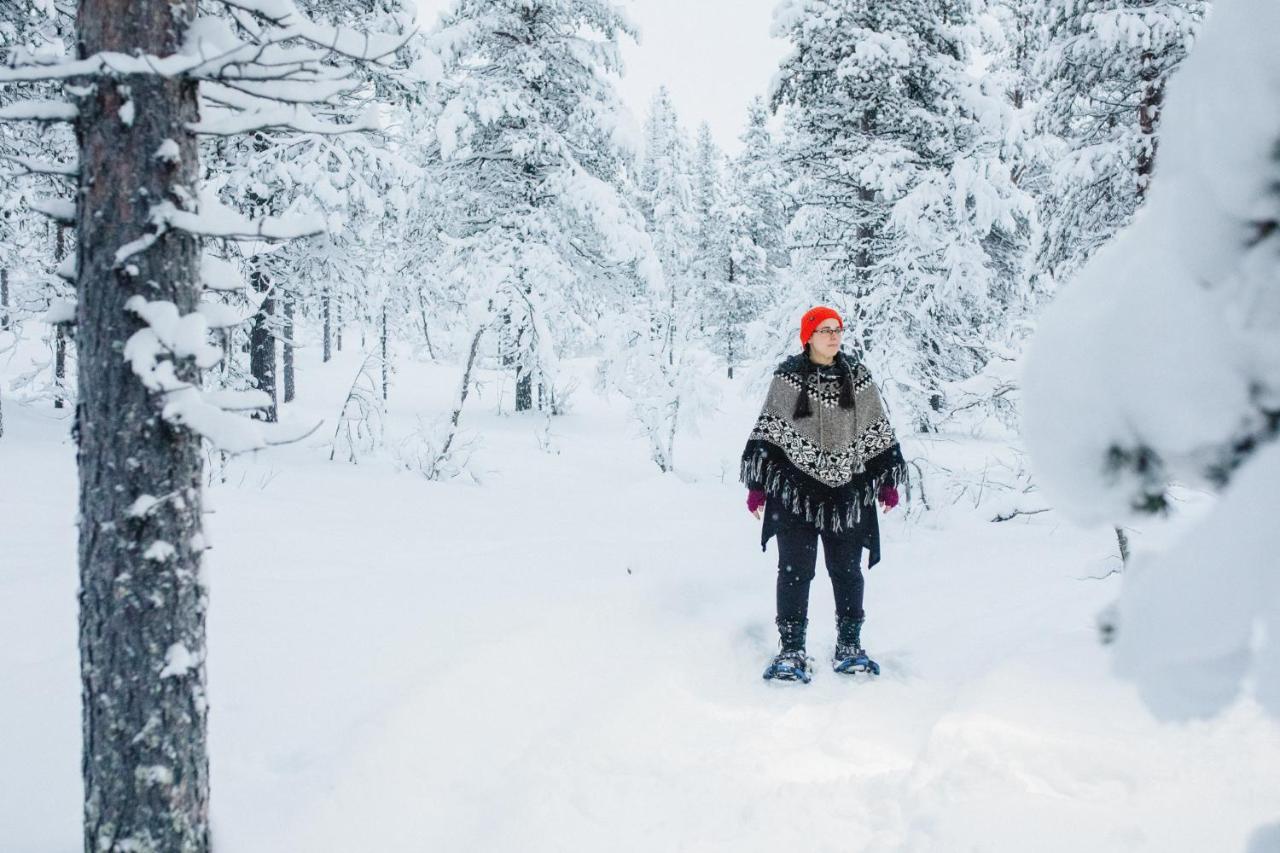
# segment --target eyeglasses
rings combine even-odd
[[[830,339],[842,336],[844,332],[843,327],[836,327],[834,328],[819,328],[814,331],[814,335],[822,335]]]

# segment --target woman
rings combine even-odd
[[[898,504],[897,484],[905,482],[905,463],[876,387],[866,367],[842,352],[843,320],[834,309],[820,305],[804,314],[799,328],[803,353],[787,358],[776,368],[766,400],[742,456],[741,478],[749,490],[748,509],[763,521],[762,549],[775,534],[778,539],[777,620],[781,649],[763,677],[808,682],[811,674],[805,648],[809,587],[815,573],[818,538],[822,540],[825,560],[835,594],[838,636],[832,665],[837,672],[880,671],[861,648],[864,582],[860,565],[863,548],[868,552],[868,570],[880,560],[876,501],[887,511]]]

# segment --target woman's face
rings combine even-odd
[[[828,318],[821,323],[810,339],[810,346],[817,354],[825,358],[834,358],[840,349],[842,340],[843,329],[839,321],[833,318]]]

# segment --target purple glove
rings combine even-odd
[[[765,504],[766,495],[763,490],[749,490],[747,500],[747,506],[750,512],[754,513]]]
[[[884,505],[886,509],[891,509],[897,506],[899,502],[899,494],[897,488],[893,484],[885,483],[880,488],[878,494],[879,501]]]

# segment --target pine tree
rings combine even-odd
[[[702,285],[697,272],[697,222],[691,174],[692,170],[689,143],[667,91],[664,86],[655,94],[645,126],[645,147],[639,172],[639,189],[648,230],[661,270],[661,292],[648,292],[651,322],[664,360],[670,369],[678,361],[678,352],[700,324]]]
[[[1160,111],[1166,82],[1186,55],[1209,6],[1207,0],[1039,0],[1038,18],[1048,37],[1036,66],[1036,76],[1044,82],[1044,98],[1037,116],[1038,129],[1054,144],[1052,169],[1042,203],[1046,233],[1039,264],[1060,282],[1070,277],[1093,252],[1128,222],[1141,202],[1156,159]]]
[[[628,309],[610,323],[617,331],[607,342],[600,378],[630,401],[632,414],[648,438],[652,461],[664,472],[674,471],[676,439],[682,426],[694,424],[706,414],[714,396],[706,381],[715,369],[704,341],[719,328],[709,322],[709,303],[718,290],[712,282],[722,278],[726,249],[721,222],[718,152],[707,132],[696,154],[691,149],[665,86],[654,95],[644,129],[645,146],[636,174],[637,207],[643,212],[649,247],[634,276]]]
[[[777,11],[775,30],[791,39],[794,49],[777,78],[774,104],[794,109],[798,135],[788,155],[801,176],[802,206],[792,227],[794,238],[824,279],[817,296],[846,305],[853,345],[863,348],[889,381],[891,395],[904,397],[920,430],[931,430],[947,412],[947,384],[972,376],[985,365],[992,325],[1001,322],[1003,292],[1022,286],[1014,273],[1033,211],[1028,197],[1015,186],[999,152],[1005,109],[999,99],[984,95],[967,67],[969,6],[958,0],[908,0],[892,4],[854,0],[786,2]]]
[[[1280,130],[1275,113],[1241,108],[1275,101],[1280,68],[1274,37],[1280,30],[1280,6],[1269,0],[1237,0],[1217,7],[1204,27],[1203,38],[1169,82],[1168,110],[1161,122],[1158,161],[1141,214],[1091,257],[1043,314],[1027,369],[1027,440],[1041,480],[1057,505],[1085,522],[1099,523],[1171,509],[1172,485],[1219,493],[1171,548],[1133,555],[1136,570],[1125,579],[1114,614],[1115,671],[1135,682],[1139,694],[1159,717],[1172,720],[1205,719],[1246,701],[1280,718],[1280,616],[1275,579],[1280,468],[1280,308]],[[1270,847],[1259,832],[1252,849]]]
[[[752,244],[765,252],[767,268],[775,270],[785,268],[790,262],[786,236],[787,225],[794,212],[786,195],[790,175],[782,160],[782,154],[768,127],[768,105],[762,97],[756,97],[749,105],[746,128],[740,138],[742,149],[733,164],[735,192],[730,196],[746,210],[745,235]]]
[[[447,188],[447,250],[437,266],[444,275],[465,279],[463,305],[481,304],[487,323],[496,322],[504,362],[515,373],[515,409],[555,408],[556,365],[563,349],[588,327],[586,290],[620,287],[640,252],[639,223],[618,192],[627,150],[622,109],[610,75],[620,72],[619,39],[635,32],[618,8],[601,0],[457,0],[434,38],[447,59],[449,94],[436,122],[437,177]]]
[[[709,125],[704,122],[698,128],[691,167],[690,182],[691,215],[695,224],[691,273],[697,281],[698,325],[700,330],[721,326],[718,317],[723,311],[722,298],[732,271],[728,224],[726,214],[725,157],[713,139]]]
[[[738,157],[729,164],[722,212],[727,248],[727,266],[722,292],[718,298],[723,320],[716,342],[728,365],[728,377],[733,379],[735,366],[743,356],[749,325],[772,307],[779,285],[779,273],[791,265],[786,234],[787,223],[792,213],[785,194],[789,176],[768,127],[768,110],[763,98],[755,98],[749,106],[747,124],[741,139],[743,147]]]
[[[29,98],[6,105],[0,117],[11,121],[64,122],[74,126],[79,157],[57,174],[78,184],[74,202],[38,205],[56,220],[74,222],[77,234],[75,319],[79,377],[75,427],[78,443],[80,608],[85,850],[209,850],[205,672],[205,590],[203,579],[202,440],[230,453],[260,448],[282,436],[236,413],[267,406],[264,394],[207,390],[201,374],[222,356],[206,334],[241,319],[209,295],[244,286],[234,266],[201,248],[205,240],[283,240],[314,231],[315,221],[299,217],[248,219],[219,202],[215,187],[202,185],[200,136],[233,136],[270,127],[339,134],[368,128],[357,116],[331,114],[326,122],[315,115],[348,87],[342,67],[322,67],[317,58],[336,53],[350,62],[367,62],[393,47],[395,40],[315,24],[300,15],[289,0],[237,1],[232,14],[221,4],[198,18],[195,0],[81,0],[76,21],[77,58],[27,53],[0,70],[0,82],[17,82],[35,91],[61,80],[71,100]]]
[[[30,331],[35,320],[49,324],[48,342],[50,357],[47,364],[19,378],[17,385],[29,399],[47,399],[61,409],[76,391],[67,370],[74,347],[69,325],[74,316],[74,232],[71,226],[73,191],[66,177],[74,171],[75,139],[69,127],[62,122],[34,120],[17,123],[0,123],[0,332],[10,332],[0,343],[0,353]],[[74,40],[75,21],[71,10],[38,0],[17,0],[0,10],[0,61],[16,63],[62,56]],[[13,86],[0,86],[0,112],[8,105],[19,111],[26,98],[54,99],[60,94],[58,85],[48,82],[31,82],[23,91]]]

